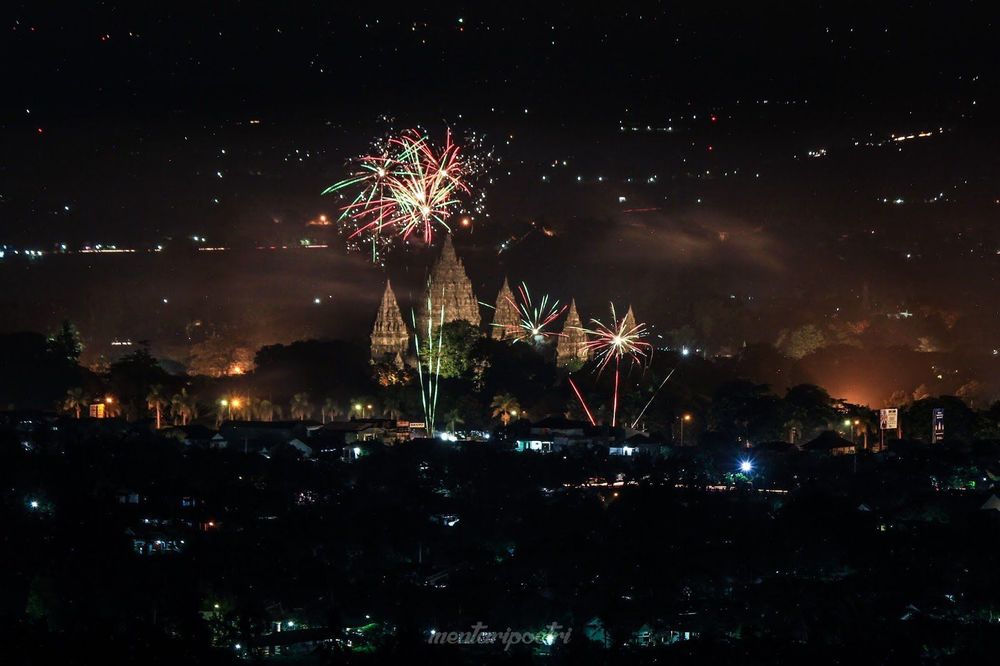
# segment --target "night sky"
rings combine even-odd
[[[407,306],[416,294],[434,252],[413,248],[390,255],[384,269],[347,250],[334,229],[306,225],[321,214],[336,216],[337,202],[319,192],[345,175],[345,163],[388,129],[414,126],[480,133],[500,158],[487,189],[488,213],[456,236],[480,299],[491,302],[505,273],[565,299],[575,296],[586,318],[614,299],[663,331],[695,325],[708,306],[740,308],[743,315],[727,341],[705,333],[705,347],[776,340],[783,329],[811,322],[902,319],[914,330],[894,330],[882,343],[916,348],[924,336],[934,348],[992,355],[998,314],[995,277],[1000,266],[996,43],[989,2],[798,3],[605,3],[596,8],[575,3],[434,3],[434,7],[320,3],[211,3],[157,6],[7,3],[0,12],[4,74],[0,150],[0,313],[7,328],[47,329],[66,316],[78,321],[92,349],[103,349],[115,338],[147,339],[162,353],[180,357],[189,323],[196,320],[239,332],[253,345],[308,336],[364,337],[388,274]],[[140,249],[134,256],[51,254],[98,243]],[[297,245],[301,239],[330,245],[329,249],[261,251],[256,246]],[[191,252],[198,243],[229,247],[221,253]],[[29,260],[13,250],[50,253]]]

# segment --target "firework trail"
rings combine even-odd
[[[637,323],[631,324],[628,317],[619,320],[612,302],[610,326],[596,319],[591,320],[595,328],[590,329],[579,327],[589,338],[584,348],[593,353],[598,364],[597,369],[600,373],[614,360],[615,374],[613,399],[612,428],[616,425],[618,399],[620,379],[620,366],[623,359],[631,360],[635,365],[645,361],[652,352],[652,345],[642,339],[647,335],[645,324]]]
[[[592,426],[596,426],[596,422],[576,384],[573,382],[572,377],[567,377],[568,380],[577,398],[584,410]]]
[[[414,329],[414,345],[417,358],[418,377],[421,390],[422,405],[425,417],[425,427],[430,437],[434,436],[434,427],[439,390],[439,383],[442,357],[443,327],[445,316],[445,307],[441,305],[437,334],[437,341],[434,340],[434,325],[433,316],[428,316],[427,327],[427,345],[425,350],[421,349],[416,313],[411,308],[411,317]],[[434,312],[430,293],[428,293],[427,304],[428,313]],[[425,378],[424,365],[427,369]]]
[[[665,378],[653,393],[648,401],[632,424],[631,428],[635,429],[645,412],[651,404],[660,390],[669,380],[677,368],[672,368]]]

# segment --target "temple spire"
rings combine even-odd
[[[574,299],[573,299],[568,310],[563,330],[557,341],[556,350],[557,364],[562,367],[575,364],[583,364],[589,359],[589,351],[586,346],[587,342],[587,335],[582,329],[582,324]]]
[[[383,360],[388,356],[405,355],[409,342],[409,331],[403,319],[394,292],[388,279],[380,306],[371,335],[371,360],[376,361]]]
[[[629,331],[637,326],[637,321],[632,308],[631,303],[623,320],[624,327],[625,331]]]
[[[513,336],[513,332],[518,328],[519,316],[513,294],[506,276],[497,297],[491,333],[491,337],[498,340],[506,339]]]
[[[457,256],[450,233],[445,237],[440,257],[433,267],[428,282],[428,288],[422,303],[421,326],[422,330],[426,330],[429,313],[427,311],[427,296],[431,298],[435,324],[439,319],[441,307],[444,306],[444,322],[466,320],[475,327],[479,326],[481,321],[478,303],[461,259]]]

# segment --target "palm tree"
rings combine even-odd
[[[156,422],[156,428],[161,429],[161,418],[162,410],[166,407],[168,403],[163,391],[163,385],[152,385],[146,398],[147,407],[155,412]]]
[[[521,411],[519,403],[516,397],[507,392],[495,395],[491,403],[492,413],[492,417],[499,417],[505,427],[508,425],[512,416],[516,416]]]
[[[447,430],[454,433],[458,424],[464,423],[464,420],[461,415],[461,412],[457,407],[448,411],[444,416]]]
[[[81,415],[81,410],[87,406],[88,400],[84,393],[83,388],[79,387],[75,387],[68,390],[63,402],[63,409],[68,412],[74,412],[75,418],[79,419]]]
[[[400,398],[394,393],[387,393],[382,399],[383,413],[391,419],[398,419],[402,405]]]
[[[189,394],[186,388],[182,388],[180,392],[172,396],[170,403],[175,425],[179,419],[181,425],[188,425],[192,420],[198,416],[197,403],[195,397]]]
[[[114,399],[109,397],[105,399],[105,416],[108,418],[113,418],[121,416],[124,413],[125,409],[120,400]]]
[[[321,408],[322,422],[326,424],[327,416],[328,414],[332,422],[339,412],[339,406],[333,398],[327,397]]]
[[[309,401],[309,397],[308,393],[303,392],[293,395],[290,405],[290,413],[293,419],[304,420],[310,417],[312,413],[312,406]]]
[[[262,399],[256,403],[256,418],[263,421],[273,421],[275,410],[275,406],[269,399]]]

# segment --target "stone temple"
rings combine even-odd
[[[427,290],[423,293],[421,302],[415,308],[419,314],[418,324],[421,328],[421,335],[425,337],[428,323],[427,298],[431,295],[435,326],[440,320],[440,308],[443,303],[445,310],[445,323],[464,319],[478,329],[481,321],[478,303],[461,259],[457,257],[450,234],[445,237],[441,255],[431,270]],[[412,333],[403,316],[390,284],[388,280],[370,337],[371,345],[371,361],[376,362],[389,361],[399,365],[410,356]]]
[[[434,326],[440,322],[442,304],[444,308],[444,323],[463,320],[478,328],[481,321],[478,303],[462,261],[458,258],[450,235],[446,235],[441,255],[431,272],[423,300],[420,305],[421,317],[421,332],[427,331],[428,316],[433,318]],[[427,311],[428,298],[430,296],[432,312]]]
[[[562,333],[558,339],[556,349],[556,359],[559,366],[564,367],[578,363],[585,363],[589,357],[589,351],[586,346],[588,339],[586,333],[581,329],[582,323],[573,299],[569,308]]]
[[[425,337],[429,320],[437,327],[444,305],[444,323],[465,320],[478,330],[481,323],[479,305],[462,261],[456,254],[451,236],[447,235],[444,240],[441,255],[431,270],[426,289],[415,309],[419,314],[418,325],[421,338]],[[391,284],[387,281],[381,303],[371,335],[371,361],[376,362],[389,362],[401,365],[405,362],[415,362],[411,357],[412,332],[402,314]],[[562,367],[585,363],[589,358],[586,333],[581,330],[581,321],[574,299],[568,310],[562,334],[556,344],[556,361]],[[513,292],[506,277],[496,299],[496,307],[489,336],[497,340],[512,341],[516,336],[512,333],[520,326],[520,317]],[[634,327],[635,318],[630,307],[626,316]],[[427,302],[430,296],[432,312],[428,313]]]
[[[631,305],[630,304],[628,310],[623,320],[623,327],[626,332],[629,332],[637,326],[637,321],[635,316]]]
[[[509,286],[506,276],[496,301],[495,311],[490,333],[491,337],[498,340],[510,339],[519,325],[520,317],[516,307],[513,293]]]
[[[390,282],[387,280],[385,290],[371,335],[371,361],[381,361],[390,360],[400,365],[408,352],[410,333],[403,318]]]

